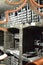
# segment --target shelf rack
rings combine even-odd
[[[31,26],[32,26],[32,25],[25,23],[27,24],[23,24],[25,25],[18,23],[20,24],[16,24],[13,28],[15,28],[19,29],[19,52],[20,50],[19,55],[20,53],[19,58],[19,65],[22,65],[22,53],[23,51],[22,49],[23,45],[22,47],[23,37],[23,28],[25,28]],[[6,33],[4,33],[4,46],[6,46]],[[38,26],[38,24],[33,25],[36,26]],[[6,49],[5,48],[5,50],[6,50]]]

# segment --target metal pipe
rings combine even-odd
[[[10,10],[15,9],[13,8],[17,6],[10,5],[5,2],[5,0],[0,0],[0,17],[1,15],[1,14],[8,10]],[[4,20],[0,20],[0,24],[3,24],[8,22],[8,18],[7,20],[8,16],[7,18],[7,13],[5,13],[5,19]]]
[[[13,10],[8,10],[4,13],[7,14],[6,18],[8,21],[8,17],[9,13],[16,12],[23,8],[26,4],[27,2],[27,0],[24,0],[24,1],[17,9]]]
[[[38,7],[43,7],[43,5],[41,5],[36,2],[34,1],[36,0],[31,0],[34,4],[35,5]]]
[[[43,13],[38,11],[37,8],[36,6],[35,8],[34,2],[33,4],[32,0],[30,0],[30,5],[32,6],[30,6],[33,11],[38,15],[42,16],[43,18]]]
[[[17,12],[18,11],[23,7],[26,5],[27,0],[25,0],[22,2],[24,3],[20,5],[22,6],[19,6],[15,11],[14,9],[10,10],[8,9],[5,13],[5,15],[6,19],[1,21],[0,20],[0,24],[4,24],[4,23],[8,22],[8,17],[9,13],[13,12]],[[0,1],[2,3],[4,2],[2,1]],[[8,7],[9,9],[9,4]],[[5,2],[5,0],[3,1]],[[4,6],[3,8],[5,8]],[[5,4],[4,3],[4,5],[5,5]],[[10,4],[10,6],[11,6],[11,5]]]

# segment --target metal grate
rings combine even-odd
[[[9,15],[9,20],[8,25],[13,25],[13,27],[15,23],[21,23],[21,24],[25,23],[38,22],[40,21],[40,19],[38,15],[36,14],[30,9],[28,3],[24,8],[17,12],[14,12]],[[42,9],[41,11],[43,11]],[[12,22],[13,22],[13,23],[12,24]]]

